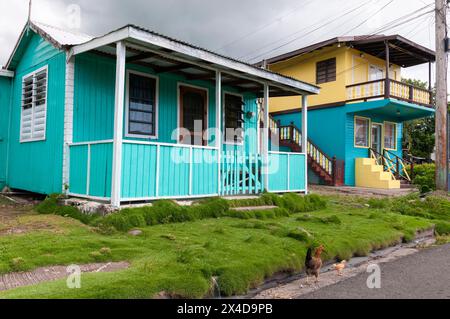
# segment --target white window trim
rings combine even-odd
[[[392,151],[397,151],[398,147],[397,143],[398,135],[398,126],[396,122],[384,121],[383,128],[383,145],[384,149]],[[394,132],[395,136],[394,141],[395,148],[387,148],[385,144],[386,125],[386,124],[390,124],[394,125]]]
[[[372,139],[371,136],[371,132],[372,122],[371,118],[360,116],[354,116],[354,120],[353,135],[354,143],[353,147],[356,148],[367,149],[371,148]],[[357,119],[361,119],[367,121],[368,121],[368,130],[367,135],[368,133],[367,139],[368,145],[366,146],[362,146],[356,145],[356,123]]]
[[[206,91],[206,121],[205,126],[207,131],[209,128],[209,101],[209,88],[201,86],[195,85],[190,84],[185,82],[177,82],[177,130],[179,130],[181,121],[180,114],[181,101],[179,100],[181,99],[180,90],[182,86],[187,87],[189,87],[201,90]],[[178,131],[176,140],[178,144],[183,144],[180,140],[180,135]],[[207,138],[207,145],[209,145],[209,141],[210,137],[209,135]]]
[[[133,70],[127,70],[126,77],[126,82],[125,105],[125,137],[130,138],[137,138],[146,140],[153,139],[158,139],[158,135],[159,103],[159,77],[152,74],[137,71]],[[130,74],[133,74],[141,76],[155,79],[156,83],[155,86],[155,95],[154,116],[154,125],[155,133],[154,135],[138,134],[129,133],[129,94]]]
[[[226,138],[225,115],[225,111],[226,107],[225,101],[225,97],[227,94],[236,96],[241,97],[242,102],[244,103],[244,95],[242,94],[237,93],[228,91],[223,91],[222,96],[223,105],[222,110],[222,120],[223,136],[224,136],[223,140],[223,144],[226,145],[233,145],[242,146],[244,145],[245,135],[245,129],[244,122],[242,122],[242,127],[241,127],[243,135],[241,140],[242,141],[238,142],[227,141]],[[241,107],[242,111],[244,111],[244,104],[242,104]]]
[[[46,66],[41,67],[23,76],[21,80],[21,102],[20,109],[21,107],[20,120],[20,131],[19,135],[20,139],[20,143],[26,143],[42,141],[46,141],[47,118],[48,96],[48,77],[49,79],[48,65],[44,65]],[[43,137],[39,138],[34,138],[32,137],[28,139],[22,139],[22,117],[23,107],[22,103],[23,87],[24,79],[25,79],[45,70],[46,72],[46,86],[45,91],[46,95],[45,102],[45,125]],[[33,122],[34,116],[34,112],[35,106],[33,101],[31,118]],[[32,121],[31,126],[31,136],[33,136],[33,130],[34,126]]]

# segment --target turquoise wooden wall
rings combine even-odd
[[[370,105],[365,102],[361,103],[349,104],[341,107],[325,108],[316,110],[312,109],[308,111],[308,137],[326,153],[331,157],[334,156],[345,161],[345,184],[351,186],[355,186],[355,174],[354,170],[355,164],[355,158],[362,157],[368,157],[368,149],[354,147],[354,117],[357,113],[351,111],[355,109],[363,111],[362,116],[369,117],[373,122],[382,123],[385,121],[389,121],[397,123],[397,151],[393,152],[400,157],[402,156],[402,123],[396,120],[395,115],[395,107],[390,115],[380,116],[371,115],[371,110],[365,110],[365,105]],[[295,112],[287,114],[275,115],[274,118],[281,121],[281,125],[287,125],[293,122],[297,127],[301,128],[301,112]],[[317,183],[318,179],[310,172],[308,180],[313,183]]]
[[[325,153],[331,157],[335,156],[339,159],[345,159],[345,128],[344,124],[345,118],[345,109],[340,107],[336,107],[313,110],[315,109],[308,110],[308,138],[321,148]],[[294,112],[286,114],[273,116],[274,118],[281,121],[281,125],[288,125],[292,122],[301,130],[302,122],[301,112]]]
[[[272,192],[301,191],[305,190],[305,157],[303,154],[269,153],[269,160],[270,164],[269,169],[269,191]]]
[[[354,116],[357,115],[353,113],[349,113],[346,117],[346,142],[345,146],[346,150],[345,171],[345,185],[355,186],[355,159],[363,157],[367,158],[369,156],[367,148],[360,148],[354,147]],[[381,123],[385,121],[391,121],[397,123],[397,150],[392,152],[398,156],[402,158],[402,141],[403,127],[402,123],[397,122],[391,117],[372,116],[365,114],[364,116],[370,118],[372,122]]]
[[[65,53],[59,51],[39,36],[34,34],[30,40],[17,67],[13,85],[10,139],[10,153],[8,171],[8,183],[10,187],[34,192],[47,194],[62,191],[62,166],[64,111],[65,77]],[[46,131],[46,141],[20,143],[20,125],[21,103],[22,77],[27,74],[48,64],[47,126]]]
[[[6,184],[7,156],[7,150],[9,134],[9,122],[11,87],[11,79],[7,77],[0,77],[0,192]]]
[[[215,87],[213,83],[198,81],[186,81],[183,77],[172,74],[159,74],[158,139],[144,139],[124,137],[122,177],[122,197],[126,199],[156,197],[156,145],[140,145],[127,143],[126,141],[141,141],[146,142],[177,143],[172,138],[172,134],[178,125],[178,84],[196,85],[208,89],[208,128],[216,127],[215,98]],[[74,143],[107,140],[113,139],[115,72],[115,60],[87,53],[76,57],[75,62],[74,121]],[[191,169],[187,161],[180,163],[173,163],[170,159],[172,147],[160,146],[160,172],[158,191],[158,196],[170,197],[175,196],[218,194],[217,161],[217,150],[205,150],[193,149],[194,164]],[[110,180],[111,148],[105,148],[103,154],[98,156],[100,163],[95,163],[100,170],[90,170],[90,184],[105,185],[94,189],[90,185],[88,193],[86,183],[87,165],[76,163],[71,167],[70,192],[73,193],[104,197],[110,197],[110,188],[106,187],[105,180]],[[257,153],[257,108],[256,97],[252,94],[244,94],[244,111],[256,114],[253,118],[244,120],[245,131],[251,133],[245,135],[245,142],[241,145],[223,145],[223,150],[236,150]],[[78,146],[71,154],[71,162],[87,161],[87,146]],[[133,65],[127,65],[127,69],[146,73],[154,74],[151,69]],[[189,156],[189,149],[178,147],[175,149],[184,157]],[[190,187],[189,174],[192,168],[192,182]],[[231,88],[224,87],[224,91],[234,92]],[[91,168],[94,163],[91,153]],[[105,170],[109,176],[104,175]]]
[[[114,111],[115,67],[115,60],[88,53],[76,57],[75,64],[74,131],[74,142],[82,142],[113,139]],[[201,81],[187,81],[181,76],[163,73],[158,75],[159,79],[158,138],[150,140],[155,142],[176,143],[172,138],[172,132],[177,128],[178,100],[177,85],[183,83],[207,88],[209,101],[208,114],[208,127],[212,128],[216,126],[215,103],[215,87],[212,83]],[[246,139],[245,147],[250,152],[256,152],[257,135],[256,130],[256,117],[245,122],[245,128],[255,127],[254,133]],[[245,111],[251,111],[257,114],[256,96],[250,94],[244,94]],[[151,69],[129,64],[126,69],[155,74]],[[145,139],[126,138],[132,140],[149,140]],[[224,87],[224,91],[232,89]]]

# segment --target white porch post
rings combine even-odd
[[[302,151],[305,155],[305,192],[307,195],[308,191],[308,173],[307,144],[308,140],[307,131],[307,113],[308,109],[307,100],[307,95],[302,95],[302,134],[302,141],[301,139],[302,147]]]
[[[114,128],[113,151],[112,174],[111,203],[116,208],[120,207],[121,189],[121,178],[122,156],[123,128],[124,97],[125,95],[125,75],[126,53],[126,48],[125,43],[121,41],[116,43],[116,51],[117,55],[116,62],[116,73],[115,96]]]
[[[62,191],[65,195],[68,193],[70,184],[70,145],[73,141],[73,117],[74,95],[74,74],[75,66],[74,57],[67,60],[66,65],[65,90],[64,117],[64,137],[63,160],[63,172]]]
[[[216,88],[215,86],[216,92],[215,96],[216,102],[216,143],[218,163],[218,193],[220,196],[222,187],[221,182],[221,162],[222,140],[222,119],[221,121],[222,115],[222,94],[221,96],[222,88],[222,75],[220,71],[216,71]]]
[[[269,192],[269,133],[268,129],[269,125],[269,85],[264,83],[263,111],[263,116],[264,122],[262,148],[263,164],[262,169],[263,167],[264,185],[264,189]]]

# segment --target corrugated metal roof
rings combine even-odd
[[[90,41],[95,37],[76,31],[72,30],[64,29],[46,24],[41,22],[33,21],[30,24],[32,29],[39,29],[35,32],[41,33],[38,31],[44,32],[46,36],[51,38],[54,41],[60,46],[71,46],[81,44]]]
[[[355,48],[372,55],[377,56],[384,52],[384,42],[388,40],[391,45],[397,46],[390,51],[391,58],[391,62],[402,66],[407,67],[421,64],[428,61],[435,61],[435,52],[399,35],[390,35],[376,34],[374,35],[344,36],[337,37],[313,44],[305,47],[270,58],[265,60],[266,63],[271,64],[277,63],[283,61],[321,49],[325,47],[335,45],[341,43]],[[260,61],[254,65],[259,66],[265,61]],[[394,53],[398,51],[396,56]]]

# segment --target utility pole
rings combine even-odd
[[[436,188],[439,190],[447,190],[448,186],[447,179],[448,179],[447,168],[448,161],[447,156],[447,115],[448,111],[447,100],[447,58],[446,45],[445,45],[447,36],[446,27],[446,10],[447,0],[435,0],[435,10],[436,22],[435,26],[436,30],[436,111],[435,116],[436,126],[435,130],[436,152]]]
[[[32,21],[31,20],[32,3],[32,0],[29,0],[29,4],[28,17],[28,22]]]

